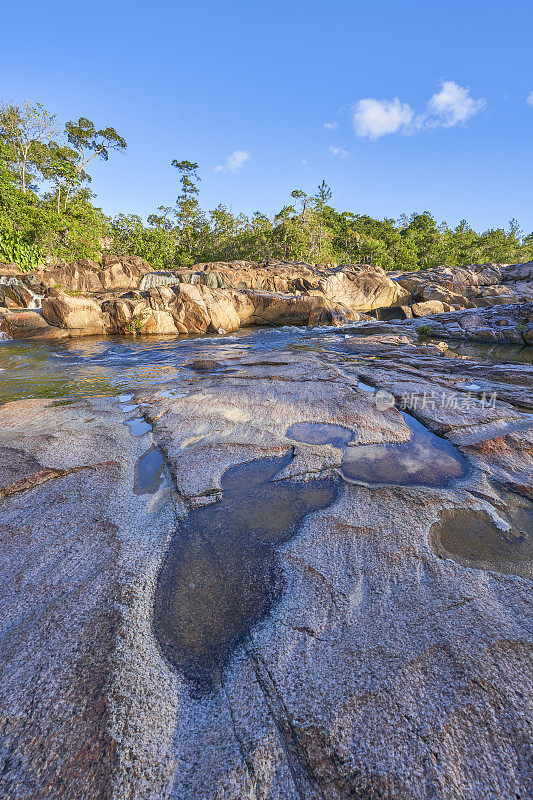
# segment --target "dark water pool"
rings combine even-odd
[[[279,458],[264,458],[228,469],[222,479],[222,497],[220,501],[191,511],[174,533],[157,581],[154,606],[154,631],[165,658],[185,675],[195,693],[203,694],[216,688],[225,663],[237,645],[266,614],[283,590],[283,576],[278,564],[276,549],[294,535],[307,515],[330,505],[336,497],[339,483],[332,479],[317,479],[301,483],[293,480],[273,481],[294,456],[290,452]]]

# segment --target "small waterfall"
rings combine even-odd
[[[155,287],[163,285],[173,285],[179,283],[180,281],[172,271],[156,271],[149,273],[145,273],[142,278],[139,286],[139,290],[142,291]]]
[[[11,300],[22,308],[33,309],[41,309],[42,300],[43,296],[37,294],[16,276],[10,276],[0,275],[0,301],[8,296]]]
[[[197,272],[185,272],[176,274],[175,272],[162,270],[149,273],[145,273],[142,278],[138,290],[143,291],[155,287],[163,285],[177,285],[181,283],[194,284],[200,284],[201,274]]]

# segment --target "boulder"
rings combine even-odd
[[[246,308],[246,314],[241,312],[241,325],[302,325],[326,323],[331,323],[338,311],[335,305],[327,301],[323,295],[310,293],[297,295],[254,291],[247,291],[246,295],[252,304]]]
[[[439,300],[428,300],[430,301],[425,301],[414,303],[411,307],[412,312],[415,317],[420,317],[443,313],[445,310],[443,303]]]
[[[11,312],[11,311],[0,312],[0,332],[14,339],[29,339],[45,341],[53,341],[66,338],[69,333],[56,327],[51,327],[38,311],[28,311]]]
[[[438,337],[466,340],[520,345],[527,340],[525,334],[529,336],[528,326],[533,323],[533,303],[511,304],[480,309],[466,310],[440,314],[437,319],[431,321],[431,326]],[[414,330],[417,326],[407,321],[403,325]],[[416,312],[416,306],[422,304],[414,304],[412,308]]]
[[[34,276],[42,283],[45,288],[56,288],[60,290],[79,291],[85,293],[97,292],[102,290],[102,284],[99,277],[100,265],[96,262],[89,259],[82,259],[66,265],[60,265],[51,269],[40,269],[35,271]]]
[[[533,322],[529,322],[531,323],[526,324],[522,332],[523,338],[527,344],[533,345]]]
[[[470,265],[463,267],[441,267],[400,274],[395,274],[395,280],[408,291],[416,301],[439,300],[455,307],[471,307],[472,304],[480,306],[531,301],[533,297],[533,261],[526,264],[505,265],[493,264]],[[498,296],[502,299],[490,301],[485,298]]]
[[[233,290],[212,289],[206,286],[180,285],[176,290],[176,304],[172,312],[176,323],[187,333],[217,332],[221,330],[228,332],[237,330],[242,322],[239,313],[247,314],[244,309],[251,310],[251,305],[247,303],[246,299]]]
[[[101,307],[94,301],[85,297],[77,297],[51,290],[42,300],[42,313],[45,320],[51,325],[68,330],[70,335],[86,335],[101,334],[105,332],[105,327]]]
[[[467,307],[470,303],[469,299],[466,296],[434,284],[430,284],[422,289],[422,299],[424,302],[431,301],[439,301],[450,306],[455,306],[463,308]]]
[[[384,270],[377,267],[352,267],[333,271],[319,280],[317,288],[321,290],[328,301],[335,303],[342,303],[353,311],[368,311],[386,306],[397,306],[406,305],[410,297],[409,291],[388,277]]]
[[[0,261],[0,276],[13,276],[20,275],[24,274],[21,268],[17,264],[10,262],[8,263]]]
[[[95,293],[104,291],[130,289],[137,289],[144,274],[152,271],[152,267],[144,259],[135,256],[129,257],[118,257],[106,253],[102,258],[102,267],[98,262],[88,259],[82,259],[66,264],[61,264],[53,268],[39,269],[33,273],[35,279],[39,280],[45,288],[55,288],[86,293]]]
[[[27,308],[31,306],[35,299],[33,294],[17,277],[8,277],[0,276],[0,305],[4,305],[8,308]]]
[[[139,287],[143,275],[152,271],[152,267],[143,259],[139,257],[125,257],[120,259],[116,256],[110,255],[104,255],[102,258],[102,269],[99,275],[102,286],[105,290],[111,290],[134,289]]]

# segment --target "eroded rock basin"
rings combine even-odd
[[[479,569],[486,569],[533,579],[533,504],[519,498],[519,505],[508,509],[508,513],[494,518],[485,511],[476,511],[468,509],[448,509],[441,511],[439,521],[432,526],[429,538],[430,543],[438,555],[444,558],[451,558],[463,566]]]
[[[444,487],[465,477],[469,471],[468,461],[448,440],[435,435],[410,415],[404,413],[403,415],[412,432],[409,442],[362,445],[354,444],[346,447],[341,466],[341,473],[346,479],[361,481],[372,484],[391,484],[399,486],[410,486],[417,485],[439,487]]]
[[[155,447],[151,447],[144,455],[139,458],[135,465],[134,482],[134,492],[138,494],[152,492],[158,487],[161,474],[164,464],[164,458],[159,449]]]
[[[299,422],[292,425],[286,430],[286,435],[293,440],[310,444],[315,444],[320,445],[329,444],[335,447],[342,448],[351,440],[353,433],[349,430],[338,425],[333,424],[310,422]]]
[[[154,607],[154,631],[165,657],[188,678],[197,694],[209,691],[219,683],[222,668],[235,647],[256,623],[263,618],[282,591],[283,579],[276,557],[276,549],[295,534],[306,515],[332,504],[339,486],[334,479],[317,479],[305,482],[272,479],[292,460],[290,454],[279,458],[262,459],[230,468],[222,477],[222,497],[220,501],[192,511],[174,534],[157,582]]]

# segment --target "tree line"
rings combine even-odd
[[[60,126],[56,117],[39,103],[18,105],[6,102],[0,109],[0,260],[16,262],[29,269],[49,255],[52,259],[98,258],[104,239],[111,240],[113,251],[120,255],[139,255],[158,268],[174,268],[204,261],[282,259],[321,263],[371,263],[387,269],[413,270],[443,265],[495,262],[519,262],[533,260],[533,232],[525,236],[514,218],[506,228],[492,228],[478,234],[464,219],[455,227],[437,221],[428,211],[379,220],[364,214],[336,210],[331,204],[331,189],[324,180],[313,195],[296,188],[288,201],[274,216],[258,211],[251,215],[235,214],[224,203],[209,211],[202,209],[199,198],[200,178],[197,162],[173,159],[170,166],[177,171],[177,197],[173,206],[161,206],[145,221],[136,214],[120,214],[111,218],[95,205],[90,172],[95,160],[107,161],[113,155],[126,152],[126,140],[111,126],[99,128],[85,116]]]

